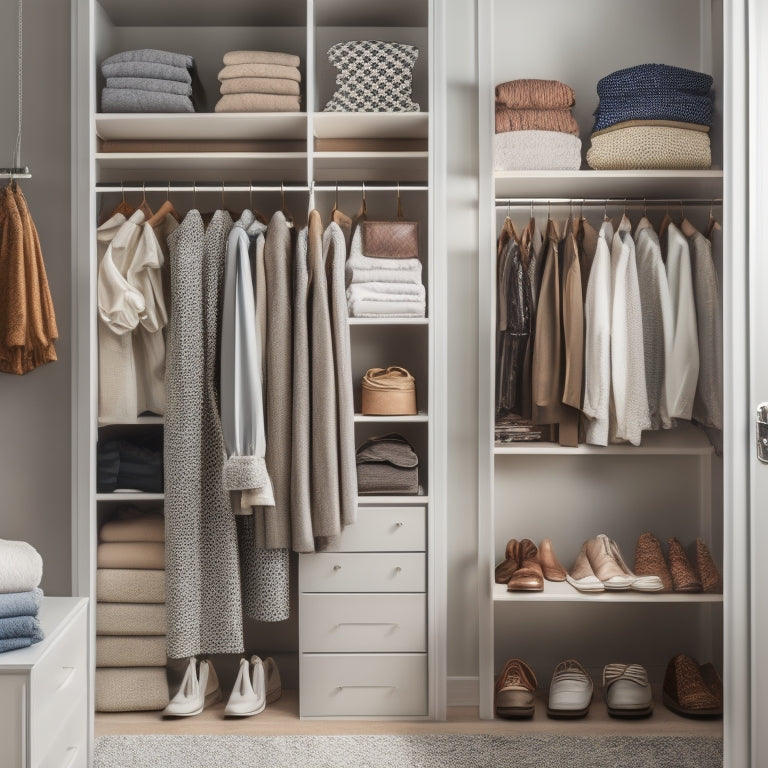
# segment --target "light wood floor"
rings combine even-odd
[[[228,719],[223,716],[224,702],[219,703],[195,717],[164,720],[159,713],[97,713],[95,721],[95,736],[123,734],[155,734],[178,735],[200,734],[223,735],[305,735],[312,734],[335,735],[360,734],[517,734],[610,735],[722,736],[722,720],[696,720],[677,716],[657,701],[651,718],[636,720],[625,720],[608,717],[604,703],[596,695],[588,717],[578,720],[554,720],[546,717],[546,701],[542,698],[537,701],[535,717],[531,720],[479,720],[477,707],[449,707],[447,720],[443,722],[422,721],[300,720],[298,716],[298,691],[286,690],[279,701],[271,705],[261,714],[252,718]]]

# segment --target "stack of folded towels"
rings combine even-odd
[[[193,91],[194,60],[192,56],[152,49],[123,51],[108,58],[102,62],[101,68],[107,84],[103,90],[101,108],[103,113],[194,113]]]
[[[497,84],[495,91],[495,115],[494,170],[578,170],[581,165],[581,143],[578,125],[571,110],[575,102],[574,90],[564,83],[552,80],[520,79]]]
[[[101,527],[97,556],[96,665],[95,698],[97,712],[162,710],[170,701],[166,670],[166,628],[164,518],[161,513],[142,513],[131,507],[126,507]]]
[[[300,112],[300,58],[295,55],[277,52],[259,51],[233,51],[226,54],[223,59],[224,67],[219,74],[222,96],[215,108],[215,112]]]
[[[347,303],[349,317],[394,318],[425,317],[426,312],[426,292],[421,279],[422,266],[419,258],[382,258],[365,256],[362,252],[361,226],[358,226],[352,238],[349,257],[346,263]]]
[[[587,163],[595,170],[659,169],[701,170],[711,168],[711,154],[709,132],[712,121],[713,104],[711,94],[713,79],[707,74],[663,64],[644,64],[615,72],[601,79],[597,85],[599,100]]]
[[[0,653],[28,647],[43,640],[44,636],[39,620],[37,616],[43,594],[39,587],[42,576],[42,559],[34,547],[24,541],[0,540]]]

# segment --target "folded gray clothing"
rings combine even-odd
[[[41,589],[37,588],[30,591],[12,593],[0,594],[0,618],[7,618],[17,616],[37,616],[43,594]]]
[[[185,83],[192,83],[192,74],[187,68],[155,63],[135,61],[136,62],[120,62],[109,64],[102,64],[102,73],[105,78],[128,77],[137,77],[155,79],[168,80]]]
[[[132,77],[120,77],[106,79],[106,87],[112,89],[121,89],[155,91],[157,92],[174,94],[184,96],[192,96],[193,90],[191,84],[176,81],[160,79]]]
[[[102,62],[102,64],[107,64],[131,62],[143,62],[167,65],[175,67],[191,69],[194,65],[194,58],[189,55],[181,54],[154,49],[138,49],[121,52],[109,57]]]
[[[195,111],[192,101],[190,97],[167,93],[162,93],[154,91],[104,88],[102,92],[101,112],[106,113],[194,113]]]
[[[23,637],[17,638],[0,639],[0,653],[3,653],[28,647],[39,641],[30,637]]]
[[[0,618],[0,639],[25,638],[31,638],[33,642],[38,642],[44,638],[43,630],[37,616],[15,616],[13,617]]]

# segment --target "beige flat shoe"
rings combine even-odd
[[[605,587],[595,574],[591,566],[586,552],[588,542],[585,542],[571,569],[570,573],[566,575],[566,581],[572,586],[578,590],[584,592],[599,592],[604,591]]]
[[[589,540],[586,545],[586,553],[594,573],[607,590],[626,590],[630,589],[633,579],[627,575],[616,560],[611,549],[611,540],[604,534],[599,534],[596,538]]]

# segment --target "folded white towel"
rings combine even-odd
[[[347,285],[354,283],[381,282],[421,284],[422,265],[419,259],[393,259],[369,257],[362,254],[353,246],[350,250],[350,255],[345,265],[346,281]],[[356,232],[355,237],[359,237]]]
[[[581,139],[571,134],[551,131],[531,130],[498,133],[494,135],[494,170],[579,170],[581,166]]]
[[[43,564],[41,556],[33,546],[25,541],[0,540],[0,593],[28,592],[38,587],[42,578]]]
[[[400,302],[394,301],[386,302],[362,300],[348,301],[348,312],[350,317],[363,318],[424,318],[426,313],[426,302]]]
[[[346,290],[347,298],[348,312],[351,317],[424,317],[426,310],[426,294],[424,286],[402,283],[391,283],[374,282],[370,283],[354,283]]]

